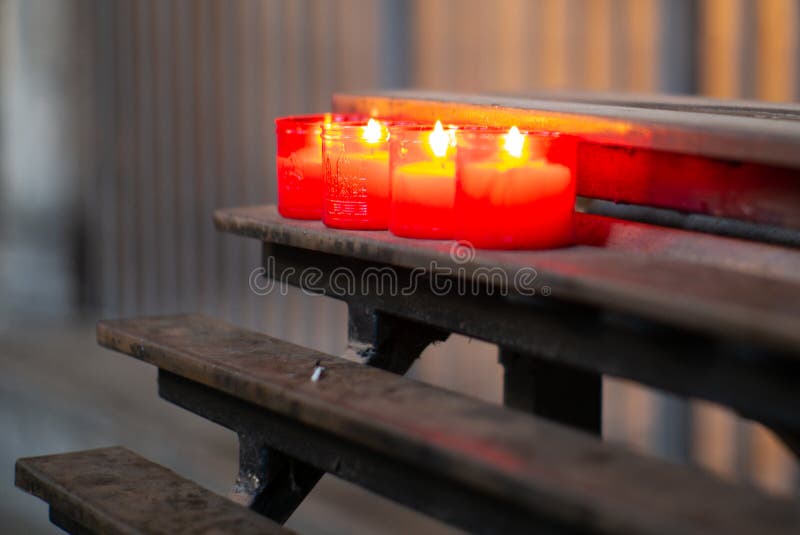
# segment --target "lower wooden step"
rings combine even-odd
[[[203,316],[168,316],[99,322],[97,331],[100,344],[160,367],[161,396],[247,435],[261,435],[270,447],[318,469],[343,477],[395,500],[475,532],[552,532],[656,535],[693,534],[800,534],[799,502],[766,496],[752,489],[738,487],[701,472],[638,455],[585,434],[521,412],[488,404],[393,374],[304,348]],[[564,403],[569,403],[570,392],[564,391]]]
[[[189,480],[122,447],[112,447],[64,454],[19,459],[16,464],[15,483],[17,487],[38,497],[49,504],[51,521],[63,529],[74,534],[243,534],[288,534],[293,533],[276,523],[225,498],[209,491]]]

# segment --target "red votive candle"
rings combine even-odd
[[[455,170],[455,129],[450,127],[446,130],[438,120],[434,128],[415,126],[399,126],[391,128],[390,151],[391,199],[389,229],[395,235],[413,238],[448,239],[453,238],[454,226]]]
[[[573,222],[576,192],[574,169],[574,140],[560,137],[556,134],[520,132],[515,126],[508,130],[466,130],[458,132],[457,171],[455,207],[457,225],[455,238],[468,241],[477,248],[506,249],[536,249],[560,247],[571,244],[574,238]]]
[[[371,118],[367,123],[332,123],[324,127],[322,137],[322,150],[324,181],[323,223],[330,227],[350,229],[383,230],[388,229],[390,192],[389,183],[389,155],[388,144],[389,134],[386,125]]]
[[[323,181],[321,132],[324,123],[358,120],[362,117],[334,114],[321,114],[276,118],[277,156],[276,160],[278,193],[278,211],[285,217],[299,219],[321,219],[323,209]]]

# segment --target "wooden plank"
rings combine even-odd
[[[101,321],[98,325],[99,344],[133,356],[173,374],[207,386],[303,424],[349,440],[385,456],[405,462],[530,511],[535,516],[583,532],[606,533],[777,533],[795,533],[800,526],[800,510],[795,503],[767,497],[754,491],[725,484],[715,478],[681,467],[645,458],[585,435],[529,415],[468,398],[396,375],[307,349],[202,316],[176,316]],[[318,382],[310,379],[317,365],[326,367]]]
[[[319,471],[318,478],[327,473],[358,485],[387,499],[475,534],[528,533],[533,525],[537,527],[537,534],[558,535],[564,532],[552,528],[543,518],[533,518],[522,509],[480,493],[417,467],[348,441],[334,435],[260,408],[235,397],[162,370],[158,374],[159,395],[167,401],[227,428],[244,434],[245,449],[241,454],[258,458],[266,447],[270,459],[280,461],[289,456],[294,459],[267,484],[275,490],[258,495],[259,511],[278,519],[286,509],[287,502],[298,498],[312,490],[314,472]],[[350,501],[359,514],[371,505],[354,494]],[[273,466],[265,467],[261,464],[244,473],[259,476],[269,474]],[[403,523],[404,532],[427,533]],[[384,531],[376,524],[369,533]],[[343,531],[350,532],[351,523]]]
[[[369,113],[384,116],[461,122],[507,126],[515,124],[525,128],[549,130],[582,135],[589,141],[690,154],[740,161],[751,161],[796,168],[800,167],[800,124],[793,120],[771,119],[761,117],[697,113],[690,108],[681,110],[665,110],[590,103],[531,99],[506,95],[471,95],[415,90],[393,90],[334,94],[333,105],[335,111]],[[785,108],[797,110],[799,106],[785,104]],[[750,103],[757,108],[760,104]]]
[[[15,483],[17,487],[38,497],[51,506],[51,519],[67,528],[78,528],[81,533],[126,534],[198,534],[202,533],[251,534],[292,534],[274,522],[209,491],[169,470],[121,447],[112,447],[64,454],[18,459],[15,470]]]
[[[789,102],[769,102],[734,99],[719,99],[694,95],[634,93],[624,93],[605,91],[562,90],[558,91],[537,90],[515,95],[520,98],[566,102],[578,102],[587,104],[642,108],[654,110],[665,110],[724,115],[793,121],[800,121],[800,105]]]
[[[800,229],[800,215],[796,208],[800,203],[800,173],[792,169],[747,162],[728,161],[667,152],[596,144],[581,144],[578,149],[577,191],[582,196],[624,203],[677,210],[688,213],[723,217],[784,228]]]
[[[525,128],[555,131],[579,136],[577,178],[579,195],[618,202],[666,208],[791,228],[800,230],[800,216],[796,210],[800,197],[800,105],[774,106],[741,102],[735,105],[705,99],[694,102],[686,98],[664,97],[585,96],[577,101],[556,100],[552,93],[545,93],[542,99],[502,96],[473,96],[412,91],[392,91],[380,93],[334,95],[334,108],[339,111],[351,111],[395,118],[472,124],[517,125]]]
[[[762,243],[623,220],[604,216],[578,213],[576,219],[577,243],[633,254],[663,257],[759,276],[784,279],[800,285],[800,249]]]
[[[465,261],[452,257],[454,242],[403,239],[381,231],[364,232],[327,229],[321,222],[288,220],[280,217],[273,205],[220,210],[215,213],[215,222],[219,230],[279,244],[406,268],[427,267],[434,261],[441,267],[470,279],[478,270],[501,269],[507,281],[513,281],[521,269],[533,268],[537,271],[536,288],[548,287],[553,299],[594,305],[701,332],[743,340],[795,353],[800,351],[800,287],[794,282],[654,255],[632,255],[627,252],[583,245],[548,251],[475,251],[471,260]],[[796,258],[790,249],[785,252],[787,258]]]
[[[793,409],[800,404],[800,395],[794,379],[800,375],[800,362],[796,355],[770,351],[746,339],[726,340],[698,333],[688,328],[669,326],[605,309],[545,298],[504,297],[488,285],[475,291],[467,279],[463,279],[460,287],[453,280],[429,284],[433,279],[417,279],[416,291],[394,292],[384,283],[382,287],[375,282],[376,273],[396,273],[400,288],[413,288],[413,270],[401,268],[388,269],[385,264],[265,242],[263,265],[274,279],[264,293],[278,292],[281,283],[303,288],[309,293],[328,296],[354,304],[370,307],[381,315],[427,324],[436,328],[489,342],[503,348],[582,370],[628,379],[685,397],[704,399],[723,404],[750,418],[789,430],[800,430],[800,413]],[[352,273],[350,287],[343,287],[342,273]],[[309,285],[309,275],[322,277]],[[465,363],[459,358],[457,366],[464,367]]]

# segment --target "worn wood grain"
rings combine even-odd
[[[246,401],[264,409],[346,439],[400,461],[406,462],[536,513],[580,532],[613,533],[694,534],[795,533],[800,527],[800,510],[794,502],[767,497],[754,491],[729,485],[702,473],[642,457],[579,432],[513,410],[491,405],[386,372],[294,345],[202,316],[172,316],[100,321],[97,332],[99,344],[133,356],[169,372]],[[310,376],[317,365],[326,367],[322,378],[315,383]]]
[[[796,230],[800,229],[800,215],[796,208],[800,203],[800,172],[794,169],[745,161],[713,159],[673,152],[637,149],[629,147],[583,143],[578,146],[576,180],[579,196],[628,204],[676,210],[686,214],[700,214]]]
[[[543,91],[539,90],[515,95],[519,98],[523,97],[536,100],[568,101],[589,104],[641,108],[653,110],[665,110],[770,119],[800,121],[800,105],[787,102],[776,103],[757,100],[725,99],[711,98],[706,96],[666,94],[632,93],[623,93],[600,91],[583,91],[575,90]]]
[[[579,146],[576,170],[578,195],[618,202],[665,208],[799,229],[800,221],[796,208],[800,199],[800,106],[791,104],[773,105],[740,101],[733,104],[705,98],[675,97],[636,97],[603,94],[599,95],[567,93],[560,97],[551,92],[542,96],[466,95],[412,91],[335,95],[334,108],[339,111],[369,113],[392,118],[503,126],[517,125],[524,128],[554,131],[578,136],[582,141]]]
[[[723,256],[705,265],[679,258],[656,254],[630,254],[630,250],[584,245],[545,251],[475,251],[474,257],[467,261],[456,260],[451,253],[454,242],[403,239],[381,231],[348,231],[325,228],[320,222],[288,220],[281,217],[272,205],[219,210],[215,214],[215,223],[220,230],[279,244],[406,268],[427,267],[434,261],[460,275],[471,278],[477,270],[501,269],[510,282],[523,269],[535,268],[537,288],[549,287],[550,298],[598,306],[697,331],[763,345],[800,354],[800,286],[793,281],[723,266]],[[778,249],[791,267],[797,265],[797,253],[789,249]],[[732,252],[727,262],[735,261]],[[710,250],[705,258],[714,256]]]
[[[593,142],[697,155],[739,161],[751,161],[796,168],[800,167],[800,124],[796,119],[799,107],[792,104],[782,105],[777,115],[766,117],[753,114],[708,113],[709,99],[700,100],[697,110],[687,101],[684,106],[661,110],[656,107],[628,106],[618,103],[541,99],[504,95],[474,95],[408,90],[381,91],[344,93],[333,95],[333,106],[336,111],[372,113],[378,115],[459,122],[470,122],[550,130],[580,135]],[[751,107],[768,109],[769,105],[751,103]],[[724,102],[716,101],[717,105],[725,106]]]
[[[784,279],[800,284],[800,249],[692,231],[684,230],[596,215],[579,213],[576,217],[576,231],[578,243],[633,254],[673,259],[752,275]]]
[[[122,447],[113,447],[71,453],[19,459],[16,464],[15,485],[50,504],[52,519],[65,527],[81,528],[81,533],[124,534],[170,534],[292,534],[287,530],[268,519],[204,488]]]

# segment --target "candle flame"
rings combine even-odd
[[[516,126],[512,126],[507,134],[503,136],[504,140],[504,149],[512,156],[518,158],[522,156],[526,136],[520,132],[520,131]]]
[[[366,126],[362,128],[362,137],[365,142],[372,144],[377,143],[384,139],[384,129],[380,122],[372,118],[370,118]]]
[[[445,131],[440,120],[437,120],[433,131],[429,134],[428,143],[433,153],[437,157],[442,158],[446,156],[449,146],[454,145],[455,143],[455,132],[452,130]]]

